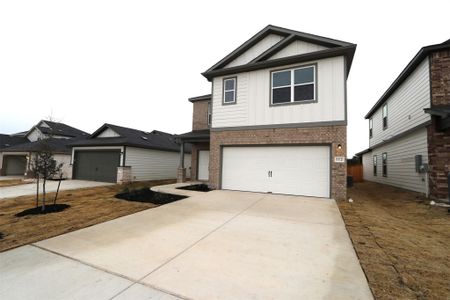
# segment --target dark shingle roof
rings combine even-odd
[[[73,146],[123,146],[121,145],[143,148],[167,151],[179,152],[180,146],[177,144],[175,135],[156,130],[149,132],[139,130],[106,123],[97,130],[87,139],[76,141],[70,144]],[[109,128],[121,136],[119,137],[104,137],[98,138],[97,136],[107,128]],[[186,146],[185,151],[189,153],[191,148]]]
[[[22,136],[15,136],[4,134],[0,134],[0,149],[7,148],[15,145],[24,143],[29,142],[27,141],[29,140]]]
[[[2,149],[1,150],[6,152],[35,152],[43,149],[43,143],[47,143],[48,147],[55,153],[71,154],[71,146],[68,145],[73,141],[72,139],[56,138],[50,138],[48,139],[39,140],[34,142],[27,142]]]
[[[46,134],[50,134],[68,137],[74,138],[87,137],[89,136],[89,134],[83,131],[65,124],[63,123],[54,122],[45,120],[44,120],[38,123],[38,125],[42,122],[45,122],[49,127],[42,126],[36,126],[42,133]]]

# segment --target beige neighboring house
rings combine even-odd
[[[365,116],[369,123],[369,148],[356,155],[362,158],[364,179],[370,181],[386,184],[426,194],[435,199],[449,200],[448,181],[450,173],[450,40],[439,44],[423,47],[409,63]]]
[[[175,179],[177,175],[176,171],[180,159],[179,148],[174,135],[160,131],[154,130],[149,132],[110,124],[104,124],[93,133],[89,138],[76,141],[71,144],[72,148],[70,164],[72,168],[72,178],[77,179],[118,183],[137,181],[168,179]],[[190,148],[187,144],[184,158],[190,163]],[[187,167],[189,177],[189,163]]]
[[[0,134],[0,175],[5,176],[30,176],[30,162],[31,155],[40,149],[42,139],[46,139],[46,141],[53,151],[55,160],[59,163],[63,163],[62,173],[64,178],[71,178],[72,173],[70,164],[71,154],[71,148],[68,144],[76,140],[87,138],[89,134],[83,131],[65,124],[46,120],[42,120],[28,131],[10,135]]]
[[[346,199],[346,168],[347,128],[346,83],[356,48],[354,44],[269,25],[202,74],[211,83],[212,94],[188,99],[193,103],[193,131],[178,136],[182,143],[192,143],[192,179],[207,181],[213,188],[245,191],[277,193],[341,199]],[[185,169],[182,159],[178,172],[178,180],[183,182]],[[183,156],[183,145],[180,152]]]

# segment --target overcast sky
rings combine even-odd
[[[4,1],[0,2],[0,133],[11,133],[27,130],[38,121],[51,115],[54,119],[91,133],[105,122],[149,131],[155,129],[173,133],[190,132],[192,119],[192,104],[186,100],[190,97],[210,93],[210,83],[200,74],[248,39],[268,24],[342,40],[358,44],[348,82],[348,157],[368,146],[368,123],[363,117],[421,47],[442,42],[450,38],[450,1],[280,1],[211,1],[94,1]]]

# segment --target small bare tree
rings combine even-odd
[[[62,163],[58,164],[53,156],[53,151],[51,146],[49,138],[45,138],[39,141],[39,150],[33,154],[31,162],[31,169],[36,179],[37,184],[36,207],[38,206],[39,196],[39,188],[40,180],[42,180],[42,211],[45,211],[46,199],[46,184],[47,180],[52,178],[57,175],[61,178]],[[56,203],[56,196],[53,202]]]

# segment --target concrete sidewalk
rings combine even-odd
[[[97,299],[315,299],[373,299],[336,204],[334,200],[314,198],[225,191],[212,191],[73,232],[0,254],[0,298],[11,299],[33,298],[41,293],[44,299],[87,298],[92,294]]]
[[[12,198],[27,195],[32,195],[36,193],[36,183],[27,183],[14,186],[4,187],[0,187],[0,199],[5,198]],[[75,189],[95,187],[100,186],[113,185],[113,183],[97,182],[93,181],[75,180],[62,180],[61,183],[60,190],[70,190]],[[52,192],[57,191],[58,181],[48,180],[46,184],[46,192]],[[40,185],[40,192],[42,192],[42,182]]]

